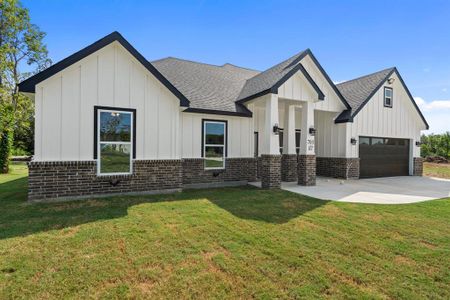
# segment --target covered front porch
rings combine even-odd
[[[316,145],[315,138],[316,134],[314,101],[300,101],[281,97],[277,94],[269,94],[254,101],[250,106],[254,114],[255,146],[255,154],[258,158],[258,176],[261,181],[262,188],[273,188],[280,187],[282,181],[289,182],[296,182],[300,185],[315,185],[316,179]]]

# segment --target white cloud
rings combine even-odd
[[[423,110],[426,111],[441,110],[445,110],[449,109],[450,111],[450,100],[437,100],[429,102],[425,101],[423,98],[419,97],[414,97],[414,99],[419,107]]]
[[[446,88],[444,88],[443,87],[442,92],[447,92],[449,90]]]
[[[442,133],[450,130],[450,100],[437,100],[429,102],[420,97],[414,97],[415,101],[423,113],[430,126],[429,132],[436,133]]]

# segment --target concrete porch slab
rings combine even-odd
[[[346,202],[363,203],[386,204],[399,204],[412,203],[442,198],[450,197],[450,180],[437,178],[412,176],[405,176],[401,177],[392,177],[352,180],[345,180],[332,178],[318,177],[316,186],[302,186],[298,185],[294,182],[290,183],[282,183],[282,189],[320,199]],[[251,184],[257,186],[257,182]]]

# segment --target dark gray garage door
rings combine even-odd
[[[359,137],[359,144],[360,166],[360,178],[376,177],[399,176],[405,176],[409,175],[409,140],[405,139],[379,138],[377,137]]]

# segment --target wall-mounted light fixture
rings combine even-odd
[[[273,133],[276,135],[278,135],[280,130],[278,123],[275,123],[273,127]]]
[[[309,129],[309,133],[311,136],[315,136],[317,130],[313,127],[310,127]]]
[[[352,145],[356,145],[357,144],[357,140],[355,138],[351,138],[350,141]]]
[[[395,80],[395,78],[391,78],[393,77],[389,78],[387,82],[389,83],[387,84],[392,84]]]
[[[415,144],[416,146],[420,147],[422,143],[420,141],[416,141]]]

